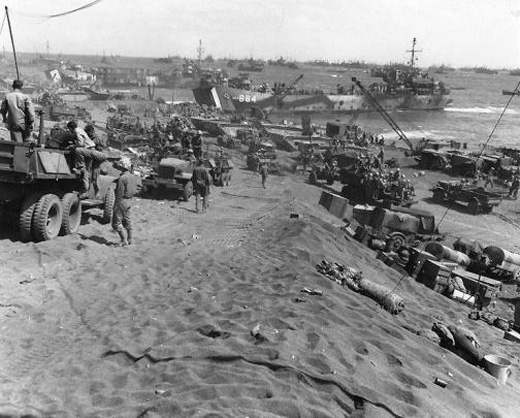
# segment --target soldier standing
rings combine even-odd
[[[202,156],[202,132],[199,130],[193,135],[191,143],[195,158],[200,159]]]
[[[494,187],[494,177],[493,179],[494,173],[495,171],[493,167],[491,167],[488,172],[486,177],[486,181],[484,187],[485,188],[489,187],[488,186],[488,184],[492,186],[490,187]]]
[[[203,165],[203,161],[198,159],[192,175],[193,191],[194,189],[196,213],[200,213],[199,207],[200,203],[200,199],[202,198],[202,212],[205,213],[207,209],[208,205],[208,197],[210,193],[210,188],[212,181],[211,177],[207,169]]]
[[[509,190],[508,197],[510,197],[516,199],[517,197],[518,191],[520,184],[520,178],[518,174],[514,174],[513,177],[510,189]]]
[[[29,97],[21,92],[24,83],[20,80],[14,80],[12,85],[13,91],[7,94],[3,100],[0,109],[0,113],[3,118],[3,122],[6,123],[7,127],[10,132],[11,140],[17,142],[24,142],[30,140],[35,118],[35,114],[33,105]]]
[[[130,173],[131,165],[131,160],[127,157],[123,157],[120,161],[114,163],[114,167],[122,172],[116,182],[114,209],[112,223],[112,227],[118,234],[121,240],[118,246],[127,246],[132,244],[132,239],[131,206],[131,199],[138,191],[140,178]]]
[[[266,182],[268,174],[268,167],[266,163],[264,162],[265,163],[261,163],[260,167],[259,172],[261,176],[262,182],[262,186],[265,190],[266,186]]]

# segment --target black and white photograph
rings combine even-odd
[[[520,82],[520,2],[516,0],[101,0],[4,0],[0,15],[0,418],[520,418]]]

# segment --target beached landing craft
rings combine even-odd
[[[228,112],[244,113],[256,108],[265,113],[286,114],[293,114],[332,113],[343,114],[363,112],[369,112],[374,110],[364,94],[354,84],[349,89],[339,86],[335,93],[326,93],[322,91],[310,91],[296,89],[296,83],[304,76],[301,76],[288,87],[284,86],[269,90],[265,85],[258,89],[253,88],[250,82],[242,84],[205,83],[194,89],[193,93],[198,104],[214,106]],[[420,71],[414,64],[416,60],[415,38],[414,37],[410,65],[393,65],[380,68],[372,72],[373,76],[381,77],[384,81],[372,84],[368,87],[370,92],[385,110],[442,110],[453,101],[449,96],[449,91],[441,81],[437,81]]]

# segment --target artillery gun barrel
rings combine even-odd
[[[463,253],[450,248],[436,242],[431,242],[426,245],[425,250],[439,259],[445,259],[467,267],[471,262],[470,257]]]
[[[496,265],[505,270],[513,272],[520,270],[520,254],[516,254],[502,248],[494,246],[489,246],[483,249],[483,253],[489,257],[492,263]]]

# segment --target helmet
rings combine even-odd
[[[120,169],[129,171],[131,169],[132,165],[132,163],[129,157],[125,156],[122,156],[120,160],[115,162],[114,163],[114,167]]]
[[[196,132],[198,135],[202,135],[202,131],[201,130],[197,130]]]
[[[193,149],[190,148],[186,151],[190,154],[193,154],[194,150],[193,152]]]

